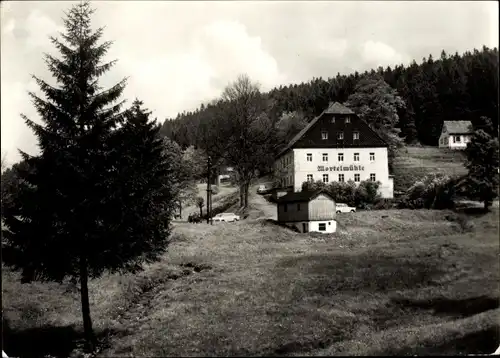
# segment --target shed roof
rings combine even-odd
[[[278,204],[279,203],[304,202],[308,202],[317,197],[318,195],[323,194],[327,196],[331,199],[333,200],[332,196],[329,193],[322,189],[318,189],[320,190],[313,191],[309,191],[291,192],[277,199]]]
[[[471,121],[444,121],[443,125],[443,129],[446,130],[447,133],[452,134],[468,134],[472,133],[470,129],[472,125]]]

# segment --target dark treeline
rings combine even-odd
[[[415,61],[408,65],[374,69],[361,73],[356,72],[349,75],[340,75],[327,79],[315,78],[308,82],[275,88],[265,94],[272,102],[270,117],[278,118],[283,112],[300,112],[307,118],[311,118],[321,113],[331,101],[345,102],[354,91],[356,85],[361,78],[369,74],[380,74],[391,87],[395,88],[406,103],[406,108],[399,110],[399,127],[407,143],[420,143],[424,145],[437,145],[443,122],[447,120],[471,120],[475,125],[481,116],[490,118],[494,126],[498,126],[498,48],[491,49],[484,46],[481,50],[468,51],[461,55],[457,53],[450,55],[442,51],[440,58],[435,60],[431,54],[419,64]],[[193,112],[185,112],[172,119],[167,119],[162,127],[162,133],[172,139],[185,148],[191,145],[197,146],[196,132],[202,121],[209,121],[211,110],[216,109],[220,102],[203,105]]]

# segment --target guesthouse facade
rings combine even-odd
[[[274,174],[282,188],[287,188],[291,191],[297,192],[301,191],[303,181],[320,181],[327,183],[336,181],[343,182],[351,180],[357,183],[367,180],[378,181],[382,184],[379,189],[382,198],[393,198],[393,178],[389,175],[388,156],[388,145],[362,120],[350,109],[337,102],[330,104],[328,108],[315,118],[291,140],[287,147],[275,159]]]

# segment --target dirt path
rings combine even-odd
[[[261,195],[257,194],[258,185],[254,185],[250,187],[249,199],[250,213],[250,217],[257,219],[270,219],[277,220],[277,209],[275,204],[269,202]]]

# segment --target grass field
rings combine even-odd
[[[465,157],[463,151],[456,151],[434,147],[407,147],[406,150],[402,150],[400,154],[396,159],[394,165],[394,190],[399,191],[403,191],[410,187],[414,182],[428,174],[436,172],[452,175],[463,175],[467,173],[464,163]]]
[[[491,353],[498,347],[499,285],[498,208],[485,215],[426,210],[368,211],[339,216],[339,230],[335,235],[305,234],[294,233],[265,220],[257,220],[211,226],[176,223],[172,244],[161,262],[148,266],[140,275],[107,275],[91,283],[91,307],[96,331],[107,345],[99,356],[176,356],[275,355],[446,354]],[[81,325],[78,290],[68,284],[19,284],[15,274],[3,269],[4,350],[10,355],[27,357],[32,352],[62,356],[74,355]]]

